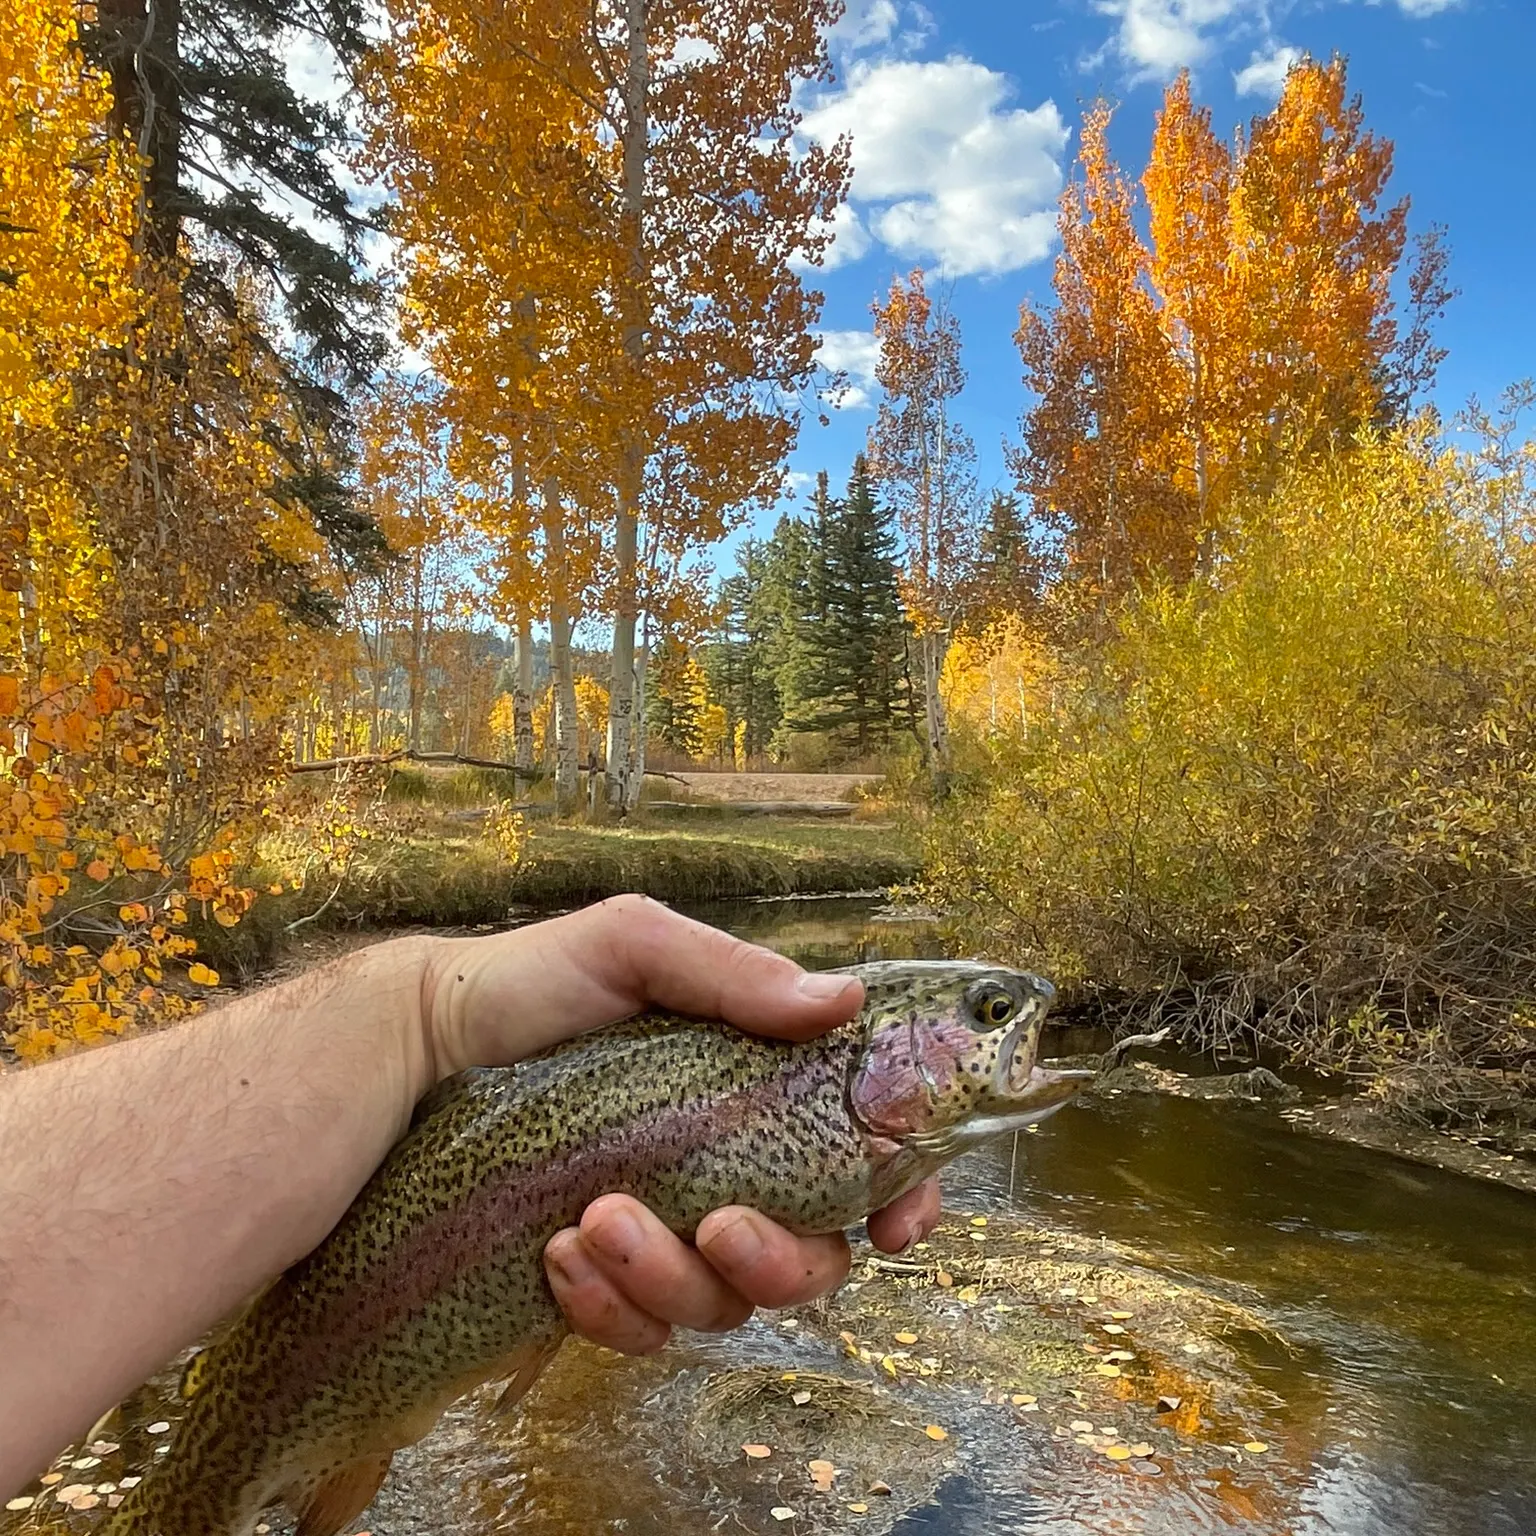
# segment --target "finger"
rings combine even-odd
[[[726,1282],[755,1306],[777,1308],[801,1304],[836,1288],[846,1277],[850,1263],[849,1247],[841,1234],[800,1239],[758,1213],[739,1207],[728,1207],[709,1214],[699,1226],[695,1240],[697,1248]]]
[[[937,1180],[929,1179],[870,1217],[868,1224],[870,1239],[875,1246],[888,1253],[899,1253],[927,1236],[941,1216],[941,1197]]]
[[[740,1326],[751,1316],[754,1306],[693,1249],[677,1237],[644,1205],[624,1195],[611,1195],[594,1202],[583,1215],[580,1229],[585,1248],[618,1291],[640,1310],[670,1324],[707,1332],[724,1332]]]
[[[863,986],[855,977],[834,973],[806,973],[791,960],[679,915],[649,898],[625,895],[563,917],[488,938],[436,941],[426,982],[429,1045],[437,1078],[473,1065],[502,1065],[583,1031],[622,1019],[648,1006],[725,1021],[752,1032],[798,1039],[811,1037],[851,1018],[862,1004]]]
[[[721,1019],[752,1032],[807,1039],[851,1018],[862,1002],[862,983],[845,973],[807,972],[786,957],[683,916],[645,897],[621,897],[577,915],[585,922],[560,937],[591,955],[599,979],[615,999],[633,1007],[655,1005],[697,1017]]]
[[[599,1344],[626,1354],[643,1355],[658,1352],[670,1338],[670,1326],[660,1319],[649,1315],[624,1296],[587,1252],[579,1230],[568,1228],[552,1237],[543,1251],[546,1273],[555,1296],[573,1331]]]

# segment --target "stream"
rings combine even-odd
[[[1087,1447],[1066,1458],[1010,1419],[998,1435],[996,1409],[956,1394],[934,1408],[960,1445],[928,1499],[882,1527],[905,1536],[1002,1536],[1243,1531],[1275,1536],[1529,1536],[1536,1531],[1536,1202],[1526,1195],[1294,1131],[1273,1112],[1245,1105],[1131,1095],[1064,1109],[1035,1135],[971,1154],[945,1173],[945,1208],[1023,1220],[1132,1246],[1171,1275],[1252,1307],[1285,1343],[1253,1335],[1236,1352],[1272,1447],[1259,1466],[1248,1456],[1239,1474],[1129,1478]],[[402,1507],[380,1501],[373,1536],[423,1536],[429,1528],[473,1536],[513,1530],[563,1536],[609,1529],[643,1533],[841,1529],[806,1496],[803,1469],[766,1484],[733,1480],[697,1450],[678,1381],[754,1362],[832,1369],[837,1349],[767,1318],[726,1340],[683,1338],[659,1362],[613,1364],[595,1351],[573,1357],[550,1389],[552,1420],[490,1447],[471,1423],[447,1424],[415,1454]],[[934,926],[859,900],[721,905],[698,915],[814,967],[943,954]],[[433,1524],[414,1524],[413,1491],[434,1484]],[[442,1492],[456,1486],[471,1497],[472,1517]],[[854,1525],[881,1519],[878,1506]]]
[[[404,1453],[363,1526],[375,1536],[581,1536],[609,1530],[647,1536],[859,1530],[909,1536],[1002,1536],[1239,1531],[1274,1536],[1529,1536],[1536,1531],[1536,1201],[1523,1194],[1299,1132],[1260,1106],[1125,1094],[1068,1107],[1035,1133],[966,1156],[943,1179],[949,1223],[924,1274],[887,1273],[858,1253],[852,1286],[832,1303],[759,1318],[727,1339],[682,1335],[657,1359],[626,1361],[581,1344],[566,1347],[512,1422],[487,1422],[481,1403],[463,1402],[419,1445]],[[698,914],[813,966],[941,953],[935,927],[861,899],[738,904]],[[997,1251],[1011,1232],[1029,1281],[964,1287],[970,1256]],[[1057,1332],[1015,1370],[997,1351],[1042,1318]],[[1159,1412],[1158,1394],[1191,1393],[1199,1376],[1200,1411]],[[1188,1320],[1195,1297],[1207,1315],[1239,1320],[1205,1336]],[[992,1375],[966,1373],[968,1343],[993,1351]],[[1108,1342],[1127,1344],[1125,1372],[1093,1363]],[[1145,1439],[1134,1460],[1112,1461],[1108,1444]],[[121,1455],[148,1457],[153,1447],[129,1431]],[[881,1362],[884,1338],[924,1341]],[[11,1530],[88,1529],[39,1522],[37,1509]],[[815,1487],[809,1459],[836,1474],[831,1489]]]

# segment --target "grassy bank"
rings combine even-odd
[[[558,911],[628,891],[640,891],[677,906],[776,895],[816,895],[905,884],[915,878],[919,860],[909,837],[891,822],[834,823],[722,816],[677,826],[652,818],[621,826],[559,826],[534,823],[520,860],[510,864],[473,831],[446,822],[427,832],[362,850],[339,881],[317,881],[301,891],[263,897],[234,929],[198,924],[194,932],[207,963],[236,977],[249,977],[274,963],[288,940],[290,925],[308,918],[299,932],[347,928],[458,927],[502,922],[519,910]],[[251,883],[265,885],[268,871],[257,871]]]

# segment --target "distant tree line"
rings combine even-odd
[[[901,740],[920,741],[923,724],[922,684],[915,637],[903,602],[899,541],[894,510],[877,495],[867,458],[859,454],[841,496],[832,494],[828,473],[821,473],[804,516],[782,515],[770,538],[746,540],[738,549],[735,571],[720,583],[717,624],[691,649],[673,639],[655,649],[646,690],[646,722],[652,738],[684,756],[744,765],[765,760],[816,768],[888,753]],[[1016,496],[994,494],[964,580],[957,583],[956,603],[971,622],[983,622],[994,609],[1028,604],[1038,587],[1037,560]]]

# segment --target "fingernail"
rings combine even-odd
[[[644,1234],[638,1221],[631,1212],[622,1208],[603,1213],[602,1220],[593,1222],[590,1229],[584,1229],[583,1236],[606,1255],[628,1265],[644,1241]]]
[[[731,1268],[744,1269],[756,1264],[762,1257],[764,1250],[763,1240],[749,1216],[739,1215],[712,1234],[705,1246],[705,1252],[712,1262],[718,1260]]]
[[[574,1289],[594,1278],[594,1268],[584,1251],[581,1239],[547,1245],[544,1256],[545,1263],[568,1288]]]
[[[829,1001],[838,997],[855,984],[855,978],[842,974],[826,972],[804,972],[797,981],[797,989],[801,996],[816,1002]]]

